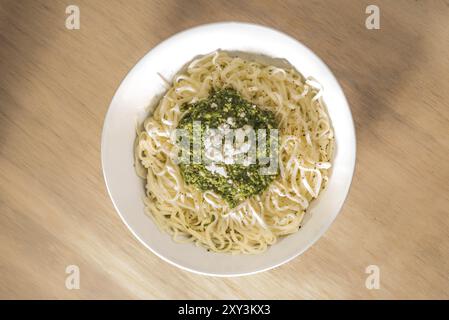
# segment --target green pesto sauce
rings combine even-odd
[[[193,121],[201,121],[201,132],[203,133],[209,128],[217,128],[221,125],[227,123],[227,118],[232,118],[234,122],[230,125],[231,129],[241,128],[246,125],[250,125],[256,132],[257,139],[257,129],[267,129],[267,137],[270,129],[277,129],[277,124],[273,113],[262,109],[243,99],[234,89],[226,88],[215,91],[211,91],[209,97],[192,104],[183,105],[183,109],[186,113],[179,123],[177,129],[187,129],[190,136],[191,146],[190,155],[192,154],[193,142]],[[206,169],[206,165],[202,163],[198,164],[180,164],[181,173],[187,184],[193,185],[201,191],[206,191],[210,190],[219,195],[233,208],[247,198],[262,193],[276,177],[278,173],[271,175],[262,175],[258,172],[261,165],[257,162],[246,166],[242,164],[218,164],[226,169],[227,177]],[[202,147],[204,150],[204,137],[202,133]],[[267,154],[269,154],[269,141],[267,141]]]

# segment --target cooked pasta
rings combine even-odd
[[[261,253],[281,237],[298,231],[306,211],[313,200],[317,198],[329,180],[334,144],[333,128],[322,98],[322,88],[314,78],[305,78],[294,69],[289,67],[281,68],[247,59],[234,53],[217,51],[192,61],[175,78],[153,112],[139,128],[135,144],[135,162],[137,173],[146,180],[146,196],[144,200],[147,212],[161,229],[170,233],[176,241],[192,242],[214,252],[247,253]],[[264,110],[268,110],[274,113],[279,129],[278,174],[263,192],[255,194],[233,207],[216,192],[200,190],[193,185],[186,183],[179,165],[175,161],[177,150],[172,134],[185,114],[183,106],[208,98],[212,89],[232,88],[244,99]]]

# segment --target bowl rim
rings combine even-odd
[[[264,25],[253,23],[234,21],[223,21],[198,25],[173,34],[166,38],[150,49],[130,68],[119,84],[110,102],[104,117],[101,135],[101,162],[103,177],[109,197],[111,200],[115,210],[125,225],[137,240],[158,257],[164,261],[183,270],[197,274],[215,277],[237,277],[256,274],[276,268],[291,261],[299,256],[306,251],[320,239],[325,233],[341,211],[349,195],[354,176],[357,152],[356,134],[354,122],[351,110],[348,101],[340,84],[331,70],[323,60],[308,47],[298,40],[286,33],[274,28]],[[276,33],[292,40],[299,44],[317,59],[323,66],[336,83],[341,93],[348,111],[353,149],[352,160],[350,164],[350,175],[344,197],[339,208],[335,208],[334,213],[322,227],[316,232],[314,237],[311,237],[303,248],[287,258],[277,263],[248,272],[223,274],[196,270],[180,264],[168,258],[153,248],[143,240],[129,224],[119,209],[113,196],[105,167],[106,160],[105,148],[106,132],[108,129],[108,121],[111,111],[111,106],[119,91],[123,84],[131,74],[133,70],[150,52],[172,40],[185,34],[198,31],[203,29],[205,30],[210,28],[225,27],[229,25],[264,29]]]

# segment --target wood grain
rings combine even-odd
[[[0,298],[64,298],[68,299],[131,298],[247,298],[251,299],[354,298],[449,298],[449,19],[449,3],[445,1],[375,1],[381,11],[381,30],[365,29],[365,9],[370,1],[126,1],[10,1],[0,3]],[[100,139],[103,120],[112,96],[128,70],[149,50],[165,38],[186,28],[205,23],[227,20],[254,22],[277,28],[293,36],[311,48],[329,65],[341,83],[351,106],[357,130],[357,167],[350,194],[341,213],[324,237],[299,258],[274,270],[253,276],[226,279],[201,276],[182,271],[162,261],[137,242],[116,214],[105,189],[100,165]],[[81,12],[81,30],[65,29],[65,7],[71,4],[79,5]],[[65,268],[72,264],[80,266],[81,286],[79,290],[67,290]],[[365,268],[372,264],[380,266],[381,286],[379,290],[367,290]]]

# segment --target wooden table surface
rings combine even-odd
[[[195,298],[301,299],[332,298],[449,298],[449,1],[375,1],[380,9],[380,30],[368,30],[365,25],[367,1],[108,1],[93,0],[87,1],[2,1],[0,9],[0,298],[95,298]],[[126,228],[114,210],[103,181],[100,159],[100,142],[103,120],[112,96],[129,69],[148,51],[162,40],[184,29],[201,24],[229,20],[259,23],[282,30],[307,45],[325,61],[340,81],[351,106],[357,132],[357,166],[350,193],[341,213],[325,235],[302,256],[276,269],[256,275],[237,278],[214,278],[189,273],[167,264],[143,247]],[[67,30],[65,8],[72,3],[80,7],[81,26],[80,30]],[[80,271],[80,289],[68,290],[65,285],[67,265],[77,265]],[[368,265],[377,265],[380,271],[380,289],[369,290],[365,285]]]

